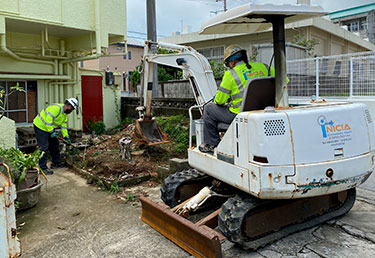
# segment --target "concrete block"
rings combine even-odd
[[[184,159],[174,158],[169,160],[169,167],[170,173],[173,173],[184,170],[189,169],[190,167],[188,163],[188,159]]]
[[[170,167],[168,166],[158,166],[157,169],[158,179],[162,181],[163,180],[169,175],[171,174],[170,169]]]

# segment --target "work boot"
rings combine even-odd
[[[200,152],[211,154],[215,153],[214,152],[215,146],[208,144],[201,144],[199,147]]]
[[[44,174],[46,175],[50,175],[54,174],[54,171],[48,168],[47,169],[43,169]]]
[[[62,168],[66,167],[66,163],[64,162],[60,162],[58,163],[52,163],[51,166],[52,169],[58,168]]]

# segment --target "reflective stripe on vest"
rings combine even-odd
[[[224,93],[229,95],[231,92],[231,90],[229,90],[221,86],[220,86],[218,90],[219,91],[223,92]]]
[[[238,75],[234,69],[229,69],[230,72],[234,80],[239,91],[239,93],[232,95],[231,98],[232,100],[236,99],[243,98],[244,90],[244,88],[240,79],[238,76]],[[231,104],[231,106],[236,108],[237,107],[241,106],[242,100],[239,103],[235,104]]]
[[[62,112],[62,106],[56,104],[53,104],[49,106],[55,106],[59,107],[59,112],[57,116],[55,117],[49,112],[48,111],[48,115],[46,111],[46,110],[48,107],[43,110],[45,115],[45,116],[49,115],[54,119],[56,119]],[[53,122],[54,123],[48,123],[44,120],[40,114],[39,112],[38,116],[40,120],[41,120],[43,124],[47,126],[51,126],[54,125],[58,127],[59,125]]]

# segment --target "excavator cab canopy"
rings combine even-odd
[[[327,14],[320,6],[300,5],[291,5],[285,4],[281,5],[269,4],[255,4],[251,3],[236,7],[212,18],[206,22],[201,27],[200,34],[222,34],[245,33],[254,33],[270,29],[272,25],[270,21],[273,17],[283,16],[285,20],[285,24],[296,22],[302,20],[321,16]]]
[[[295,22],[306,19],[321,16],[326,14],[320,6],[300,5],[291,5],[285,4],[281,5],[269,4],[255,4],[252,3],[239,6],[212,18],[201,26],[200,34],[221,34],[244,33],[252,33],[269,30],[272,25],[275,62],[275,106],[279,108],[289,108],[288,99],[286,73],[285,40],[285,32],[284,24]]]

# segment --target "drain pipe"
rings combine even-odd
[[[54,70],[53,68],[54,73],[56,71],[55,66],[56,66],[55,62],[51,61],[42,60],[36,59],[23,58],[19,56],[10,50],[6,47],[6,35],[4,34],[0,34],[1,40],[0,48],[1,50],[2,51],[11,57],[19,61],[35,63],[45,64],[53,66]]]

